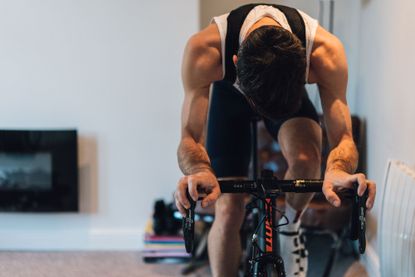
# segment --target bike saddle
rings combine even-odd
[[[366,245],[366,239],[365,235],[366,229],[366,203],[368,196],[368,188],[361,197],[357,193],[358,183],[354,183],[354,189],[355,193],[353,199],[352,213],[351,220],[351,228],[350,239],[359,241],[359,250],[362,255],[365,251]]]
[[[187,190],[186,194],[188,199],[190,203],[190,208],[186,210],[186,215],[187,216],[182,219],[182,224],[184,239],[186,251],[187,253],[191,253],[193,252],[194,244],[194,233],[195,215],[194,211],[195,209],[196,203],[190,196],[189,192]]]

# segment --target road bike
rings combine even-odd
[[[277,206],[277,198],[287,192],[298,193],[322,192],[323,180],[304,179],[288,180],[278,180],[271,170],[262,170],[260,178],[257,178],[256,135],[256,122],[254,122],[252,132],[254,136],[252,148],[253,158],[253,180],[228,179],[224,180],[218,179],[220,187],[221,193],[246,193],[252,195],[252,200],[247,206],[248,210],[255,210],[256,220],[256,228],[253,230],[250,241],[250,253],[248,257],[249,268],[246,273],[247,276],[264,277],[285,277],[284,262],[280,255],[279,234],[279,227],[289,223],[283,212]],[[362,255],[365,251],[366,243],[365,233],[366,229],[366,202],[368,195],[368,189],[362,196],[358,196],[357,191],[358,184],[356,182],[352,189],[342,189],[337,192],[343,203],[349,199],[352,201],[352,212],[350,222],[350,240],[358,240],[359,246],[359,251]],[[187,191],[187,196],[192,206],[187,210],[182,223],[186,252],[192,253],[194,245],[195,203]],[[277,220],[277,214],[285,220]]]

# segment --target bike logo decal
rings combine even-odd
[[[267,252],[271,252],[273,251],[272,232],[271,222],[269,222],[273,219],[269,218],[266,218],[265,223],[265,239],[266,247],[265,251]],[[269,210],[270,206],[271,199],[267,198],[265,203],[265,207],[267,211]]]

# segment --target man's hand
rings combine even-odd
[[[366,204],[366,208],[371,209],[374,203],[376,192],[376,184],[372,181],[366,179],[365,175],[361,173],[355,174],[349,174],[341,170],[331,170],[326,172],[323,185],[323,192],[326,198],[333,206],[338,207],[341,205],[340,199],[335,192],[336,188],[353,188],[353,183],[358,181],[358,195],[362,197],[367,187],[369,191],[368,198]]]
[[[200,194],[206,195],[202,201],[201,206],[204,208],[209,206],[213,204],[218,198],[220,194],[220,188],[217,180],[215,175],[211,171],[207,170],[183,177],[179,180],[175,194],[175,199],[176,205],[180,213],[184,216],[186,215],[186,209],[190,209],[190,204],[186,196],[186,190],[188,189],[191,197],[194,201],[198,200]]]

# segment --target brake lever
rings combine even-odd
[[[354,186],[355,196],[354,194],[353,202],[351,222],[351,230],[350,239],[359,241],[359,251],[362,255],[365,251],[366,247],[366,204],[368,196],[368,188],[361,197],[357,193],[358,183],[355,183]]]
[[[190,203],[190,208],[186,210],[186,215],[182,220],[182,226],[183,232],[186,251],[187,253],[191,253],[193,252],[194,244],[194,232],[195,216],[194,209],[195,211],[196,202],[191,198],[189,193],[187,189],[186,193],[188,200]]]

